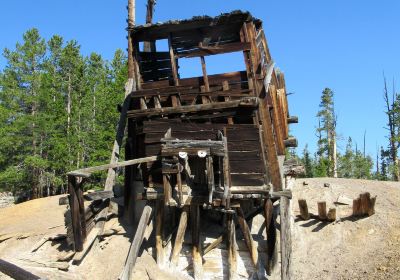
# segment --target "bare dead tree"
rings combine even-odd
[[[395,118],[396,117],[395,106],[395,91],[393,89],[391,101],[389,98],[389,94],[385,74],[384,77],[384,99],[386,107],[386,112],[388,119],[389,141],[389,149],[390,159],[394,167],[393,178],[395,181],[399,181],[399,177],[398,159],[397,155],[399,144],[396,138],[397,138]]]
[[[156,0],[148,0],[147,4],[146,17],[146,24],[151,24],[153,19],[154,12],[154,8],[156,4]],[[154,41],[150,41],[148,42],[144,42],[144,52],[155,52],[156,48],[155,42]]]

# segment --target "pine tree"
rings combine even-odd
[[[320,110],[317,114],[319,121],[319,127],[317,128],[317,132],[319,136],[318,144],[319,148],[318,154],[320,157],[319,163],[323,162],[327,169],[325,173],[329,176],[337,177],[336,149],[336,118],[334,108],[334,102],[333,98],[334,94],[332,90],[326,87],[322,92],[320,106]]]
[[[308,146],[307,144],[304,148],[303,153],[303,157],[301,160],[303,165],[305,169],[305,175],[303,175],[307,178],[311,178],[314,177],[314,169],[312,159],[308,150]]]
[[[339,164],[338,162],[339,167],[338,169],[339,177],[346,178],[353,178],[354,176],[354,166],[353,168],[354,161],[354,157],[353,146],[351,137],[349,137],[348,140],[346,147],[346,150],[344,155],[339,157]]]

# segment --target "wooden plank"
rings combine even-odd
[[[166,60],[170,60],[170,53],[168,52],[162,52],[159,51],[155,52],[140,52],[138,53],[140,60],[140,62],[145,62],[149,61],[154,62],[152,61]]]
[[[87,193],[83,195],[83,196],[85,200],[92,201],[97,200],[101,200],[114,197],[114,195],[113,191],[95,191],[97,192]]]
[[[124,161],[107,164],[86,168],[80,169],[66,173],[69,176],[90,177],[91,173],[105,170],[110,169],[127,166],[140,164],[141,163],[153,162],[158,160],[159,159],[157,156],[147,157]]]
[[[188,206],[186,206],[182,208],[182,212],[180,218],[177,232],[171,256],[171,264],[177,267],[178,265],[180,251],[181,251],[187,226],[188,214],[189,211]]]
[[[261,152],[259,151],[231,151],[230,149],[229,153],[229,157],[231,162],[234,161],[244,161],[251,162],[255,160],[260,160],[261,156]]]
[[[2,259],[0,259],[0,271],[5,274],[16,280],[37,280],[42,279],[42,278],[35,275],[24,269]]]
[[[76,253],[73,258],[73,263],[75,264],[79,264],[87,254],[89,251],[93,243],[97,237],[100,231],[101,230],[97,228],[95,229],[94,229],[90,232],[86,241],[84,244],[83,249],[82,251]]]
[[[242,98],[239,100],[224,102],[205,104],[189,105],[177,107],[152,108],[146,109],[132,110],[128,112],[128,118],[136,118],[157,116],[164,115],[188,113],[196,113],[204,111],[215,111],[233,108],[240,107],[247,107],[254,108],[258,106],[258,99],[247,97],[249,98]]]
[[[132,241],[124,267],[120,277],[118,278],[121,280],[128,280],[132,279],[132,272],[135,265],[144,236],[146,229],[151,217],[152,210],[150,206],[145,206],[142,213],[133,241]]]
[[[234,161],[230,160],[230,165],[231,173],[263,173],[265,172],[264,168],[264,164],[262,160],[261,159],[257,159],[257,160],[252,161],[250,165],[248,161]]]
[[[242,71],[238,71],[236,72],[232,72],[220,74],[208,75],[209,82],[210,86],[215,85],[219,86],[225,80],[229,82],[230,84],[235,83],[242,83],[247,82],[246,72]],[[200,88],[204,83],[203,77],[195,77],[191,78],[187,78],[181,79],[179,81],[180,86],[187,87],[191,87]],[[146,89],[165,88],[173,85],[168,81],[159,81],[155,82],[150,82],[142,84],[142,89]]]
[[[201,247],[200,230],[200,210],[198,205],[191,205],[190,207],[191,213],[190,211],[191,216],[192,226],[191,225],[192,241],[192,251],[193,261],[194,279],[196,280],[203,279],[203,269],[201,252],[202,246]]]
[[[170,69],[153,69],[150,71],[146,72],[142,72],[141,75],[143,79],[144,82],[152,81],[167,80],[172,76],[172,70]]]
[[[264,185],[264,174],[242,174],[238,173],[236,174],[231,174],[232,186],[260,186]]]
[[[280,122],[281,120],[280,115],[280,111],[279,105],[277,99],[277,93],[275,85],[270,85],[269,90],[269,94],[271,98],[272,112],[272,121],[274,129],[276,142],[277,150],[278,155],[284,155],[285,153],[284,137],[282,133],[282,127]]]
[[[229,151],[244,152],[260,152],[260,145],[259,141],[249,141],[244,140],[240,141],[237,141],[233,142],[229,141],[228,144],[228,149]]]
[[[220,44],[222,45],[212,46],[199,46],[198,49],[193,50],[189,51],[181,52],[177,55],[177,57],[182,58],[205,57],[203,56],[215,55],[234,52],[249,50],[250,50],[251,46],[250,43],[244,42],[245,43],[239,42],[234,42],[236,43]]]

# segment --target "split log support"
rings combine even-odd
[[[122,280],[128,280],[132,279],[132,272],[136,262],[139,252],[141,246],[143,241],[146,229],[151,217],[152,209],[150,206],[145,206],[142,213],[134,238],[131,244],[127,258],[121,275],[119,279]]]
[[[245,219],[243,211],[240,206],[238,209],[237,207],[237,214],[238,222],[240,226],[242,232],[247,246],[249,250],[253,265],[258,271],[259,267],[257,245],[252,237],[250,229]]]
[[[189,211],[188,206],[182,208],[182,210],[180,218],[177,232],[171,257],[171,261],[172,265],[177,266],[178,266],[179,255],[182,248],[182,246],[187,226],[188,217]]]

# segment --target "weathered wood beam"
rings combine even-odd
[[[133,165],[157,161],[160,158],[156,156],[152,156],[150,157],[140,158],[131,160],[118,162],[107,164],[97,166],[93,167],[85,168],[73,171],[67,173],[68,176],[86,177],[90,177],[91,173],[92,173],[109,169],[113,169],[115,168]]]
[[[84,199],[89,201],[100,200],[101,200],[114,197],[114,195],[113,191],[95,191],[97,192],[88,193],[83,195]]]
[[[250,50],[252,44],[248,43],[237,42],[235,43],[231,43],[215,46],[199,46],[199,49],[178,54],[176,56],[180,58],[186,58],[201,57],[226,53],[242,51]]]
[[[237,261],[236,240],[235,225],[234,223],[233,214],[229,213],[227,215],[227,239],[228,261],[228,279],[230,280],[234,280],[238,279],[237,270]]]
[[[280,230],[281,242],[281,280],[288,280],[293,279],[292,263],[292,243],[291,222],[292,216],[291,201],[286,197],[280,197],[280,224],[281,232]],[[289,176],[285,176],[285,188],[291,190],[295,183],[295,179]]]
[[[136,262],[139,252],[141,246],[143,241],[146,229],[151,217],[152,209],[150,206],[145,206],[142,213],[135,235],[130,247],[128,255],[123,270],[119,279],[122,280],[128,280],[132,279],[132,272]]]
[[[194,279],[197,280],[203,279],[203,269],[201,252],[202,248],[201,249],[200,228],[200,212],[199,205],[192,205],[190,206],[191,210],[190,212],[191,218],[191,223],[192,245],[193,268],[194,272]]]
[[[180,251],[181,251],[187,226],[188,217],[189,211],[188,206],[186,206],[182,208],[182,212],[180,218],[177,232],[171,257],[171,261],[172,265],[177,266],[178,266],[179,257]]]
[[[163,246],[163,235],[164,211],[165,205],[163,200],[161,199],[157,199],[156,208],[156,260],[159,267],[163,267],[165,262],[165,254]]]
[[[290,124],[297,124],[298,122],[298,116],[291,116],[287,118],[287,123]]]
[[[13,279],[18,280],[37,280],[42,279],[42,278],[35,275],[13,264],[2,259],[0,259],[0,272],[1,272],[9,276]]]
[[[293,147],[294,148],[298,146],[298,142],[296,138],[294,137],[290,137],[288,138],[283,141],[286,148],[291,147]]]
[[[238,222],[240,226],[242,232],[247,246],[249,250],[252,261],[255,268],[258,269],[258,256],[257,245],[253,238],[252,237],[250,229],[245,219],[243,211],[240,207],[238,209],[237,207],[237,212]]]
[[[150,117],[154,116],[174,114],[191,113],[195,113],[205,111],[215,111],[233,108],[240,107],[247,107],[254,108],[258,106],[258,99],[253,97],[249,97],[247,98],[242,98],[239,100],[213,103],[205,104],[191,105],[175,107],[153,108],[142,110],[132,110],[128,112],[128,118],[133,118]]]

